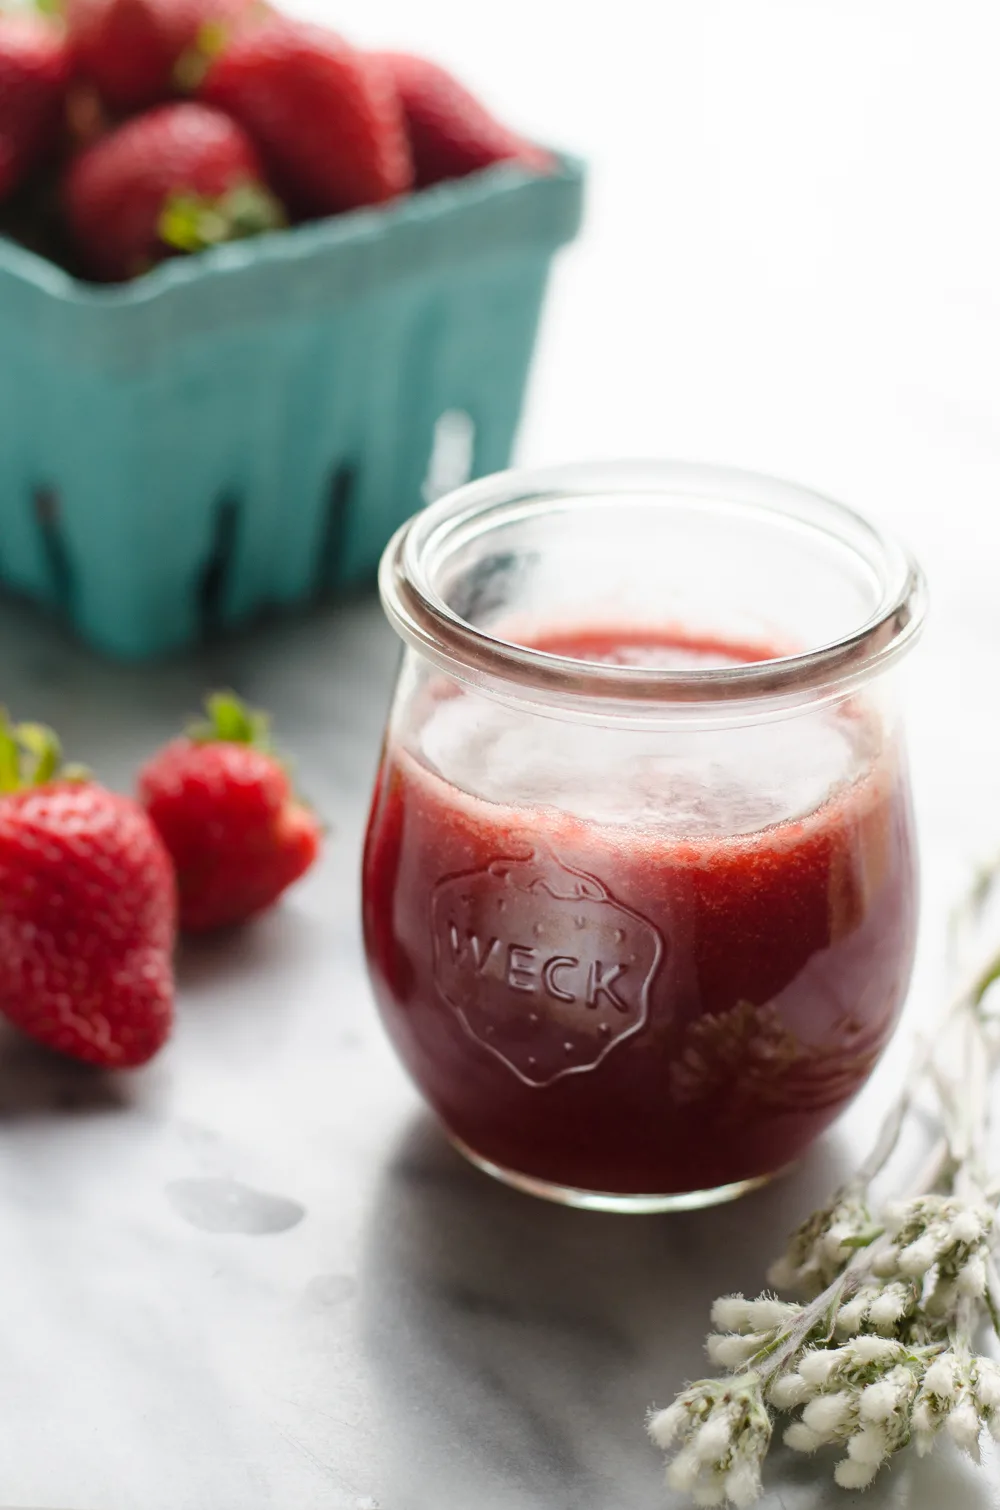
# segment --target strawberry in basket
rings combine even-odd
[[[288,217],[308,221],[390,202],[409,192],[509,160],[534,173],[551,168],[550,156],[499,121],[443,67],[405,53],[361,51],[330,30],[283,16],[266,0],[53,0],[63,11],[59,24],[34,14],[0,18],[0,231],[94,280],[117,281],[137,277],[168,257],[285,225]]]
[[[447,70],[428,59],[404,53],[388,52],[376,54],[393,79],[405,115],[413,157],[416,187],[425,187],[447,179],[463,177],[502,161],[513,161],[530,170],[544,173],[553,166],[550,155],[497,120],[484,105]]]
[[[240,127],[226,115],[193,101],[162,106],[130,121],[85,150],[73,163],[63,190],[68,222],[88,272],[98,279],[115,280],[130,278],[177,252],[191,252],[285,224],[283,208],[267,188],[256,148]]]
[[[0,201],[6,198],[42,161],[57,140],[70,72],[70,57],[64,38],[59,29],[38,15],[0,15]]]
[[[307,217],[323,216],[390,200],[413,186],[412,162],[401,105],[389,73],[378,59],[364,54],[324,28],[277,18],[235,36],[209,68],[199,93],[204,101],[233,115],[257,142],[277,188],[297,214]]]
[[[184,80],[187,55],[202,39],[223,36],[251,18],[258,8],[255,0],[69,0],[66,13],[69,36],[77,71],[95,85],[106,104],[118,112],[131,112],[162,103],[179,93]]]

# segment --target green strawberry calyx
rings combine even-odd
[[[63,763],[61,745],[58,737],[50,727],[35,723],[11,724],[6,710],[0,707],[0,796],[31,788],[43,786],[55,780],[82,781],[89,779],[89,772],[82,766]]]
[[[204,703],[207,718],[190,725],[187,736],[194,742],[201,744],[218,742],[244,744],[268,753],[274,754],[270,733],[270,717],[265,711],[251,708],[232,691],[217,691],[206,696]]]
[[[293,764],[276,750],[271,737],[271,719],[265,711],[251,708],[232,691],[217,691],[207,695],[203,701],[207,717],[190,724],[186,732],[188,737],[194,744],[205,745],[220,742],[247,745],[267,755],[275,764],[284,769],[292,784],[292,793],[295,804],[313,814],[313,805],[295,788]],[[321,825],[322,831],[328,832],[326,825]]]
[[[166,245],[181,252],[196,253],[224,243],[287,227],[288,221],[282,205],[262,184],[247,182],[236,185],[220,196],[208,197],[185,193],[172,194],[162,209],[157,226],[158,237]]]
[[[267,0],[254,0],[242,10],[238,22],[221,20],[217,17],[210,17],[201,24],[191,45],[182,52],[173,68],[173,82],[177,90],[183,94],[197,93],[210,67],[225,51],[234,33],[243,28],[263,21],[276,14]]]
[[[173,82],[182,93],[193,94],[199,89],[212,62],[224,52],[229,40],[231,28],[215,18],[204,22],[198,30],[193,45],[183,51],[175,64],[173,72]]]

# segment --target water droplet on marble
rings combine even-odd
[[[167,1197],[175,1212],[191,1225],[205,1232],[220,1234],[265,1235],[280,1233],[297,1225],[306,1214],[305,1206],[293,1199],[260,1191],[227,1177],[195,1177],[170,1181],[165,1188]]]

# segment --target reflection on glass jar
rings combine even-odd
[[[465,488],[416,517],[389,545],[380,583],[388,616],[407,643],[375,792],[364,862],[364,936],[378,1004],[400,1056],[453,1139],[480,1166],[529,1190],[581,1204],[640,1210],[696,1204],[736,1194],[797,1158],[863,1085],[893,1030],[906,990],[914,952],[916,872],[906,760],[888,674],[919,631],[924,609],[923,579],[907,555],[852,512],[807,491],[744,473],[689,466],[629,464],[505,474]]]

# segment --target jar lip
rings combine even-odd
[[[927,598],[924,574],[908,551],[857,512],[820,493],[783,480],[740,469],[670,461],[614,461],[504,471],[464,486],[419,511],[395,533],[383,555],[378,580],[386,616],[403,639],[452,677],[519,700],[554,702],[596,713],[681,710],[694,704],[723,706],[734,714],[742,705],[752,714],[843,695],[884,670],[914,644],[926,617]],[[809,524],[851,548],[879,574],[882,592],[874,611],[853,630],[830,642],[770,660],[683,669],[613,664],[575,659],[500,638],[458,616],[434,588],[427,562],[461,534],[513,517],[519,509],[577,507],[612,495],[697,497],[732,508],[747,507]]]

